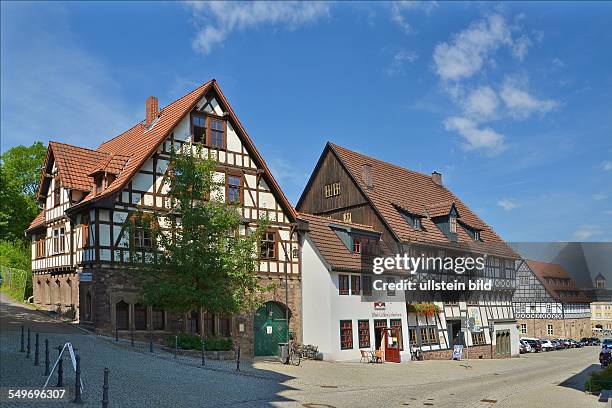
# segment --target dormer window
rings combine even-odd
[[[96,186],[96,194],[98,194],[102,192],[103,190],[103,175],[101,174],[99,174],[95,176]]]
[[[414,217],[413,224],[414,229],[417,230],[421,230],[421,219],[418,217]]]
[[[456,234],[457,232],[457,218],[453,216],[452,216],[449,218],[450,232]]]
[[[474,241],[480,241],[480,231],[476,230],[474,230]]]
[[[596,278],[595,283],[596,288],[601,289],[607,288],[606,287],[606,281],[604,277],[600,275]]]

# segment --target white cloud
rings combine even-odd
[[[467,97],[464,102],[464,112],[471,118],[477,121],[481,121],[493,117],[496,113],[499,101],[495,91],[490,86],[482,86],[473,90]]]
[[[602,163],[602,169],[605,171],[611,171],[612,169],[612,161],[605,161],[603,162]]]
[[[500,92],[500,96],[506,106],[509,114],[515,118],[522,119],[529,117],[532,113],[546,113],[558,107],[559,103],[551,99],[539,99],[529,94],[524,83],[514,78],[506,77],[502,85]]]
[[[584,241],[589,239],[595,236],[602,234],[602,230],[599,226],[591,225],[582,225],[573,233],[573,238],[578,241]]]
[[[607,194],[601,193],[596,193],[592,195],[592,198],[597,201],[602,201],[607,199],[608,198]]]
[[[556,57],[550,62],[553,64],[553,65],[559,68],[563,68],[565,65],[565,64],[560,58]]]
[[[476,122],[466,117],[448,117],[444,122],[445,129],[449,131],[456,131],[464,138],[466,143],[463,146],[465,150],[472,150],[481,149],[486,151],[490,154],[498,154],[506,148],[503,135],[488,127],[484,128],[479,128]]]
[[[521,207],[519,206],[521,205],[516,202],[509,199],[502,199],[497,202],[498,206],[503,208],[504,210],[509,211]]]
[[[523,35],[516,40],[515,39],[512,49],[512,55],[520,61],[523,61],[526,55],[527,55],[528,49],[532,44],[531,40],[525,35]]]
[[[393,75],[397,74],[401,72],[405,63],[412,63],[418,59],[418,55],[416,52],[409,50],[399,50],[394,54],[393,59],[389,67],[386,71],[388,75]]]
[[[281,25],[290,30],[296,29],[300,26],[314,22],[321,18],[329,15],[330,3],[317,1],[313,2],[289,1],[270,2],[258,1],[251,2],[215,1],[200,2],[195,1],[186,3],[192,10],[197,24],[201,26],[193,41],[193,46],[195,50],[204,54],[208,53],[217,45],[222,43],[231,33],[259,27],[265,25]]]
[[[471,77],[481,69],[493,51],[503,45],[512,45],[512,38],[510,29],[505,20],[501,15],[494,14],[489,16],[485,19],[474,22],[465,30],[455,35],[452,41],[438,44],[435,48],[433,57],[435,70],[442,80],[458,80]]]
[[[395,23],[406,33],[412,32],[412,26],[408,23],[404,14],[405,11],[420,10],[425,11],[427,14],[437,7],[437,2],[433,1],[395,1],[391,3],[391,20]]]

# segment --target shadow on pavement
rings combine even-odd
[[[599,364],[592,364],[578,373],[568,378],[559,384],[558,385],[562,387],[569,388],[580,391],[584,391],[584,385],[588,377],[591,372],[599,370]]]

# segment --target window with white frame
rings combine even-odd
[[[527,325],[526,323],[522,323],[520,328],[521,332],[521,334],[526,334],[527,332]]]
[[[450,232],[453,233],[457,233],[457,221],[456,217],[450,217]]]
[[[553,325],[552,324],[548,324],[547,327],[547,334],[549,335],[553,335],[554,333]]]

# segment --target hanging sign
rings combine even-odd
[[[266,326],[266,332],[267,334],[271,334],[273,333],[273,329],[272,326]]]

